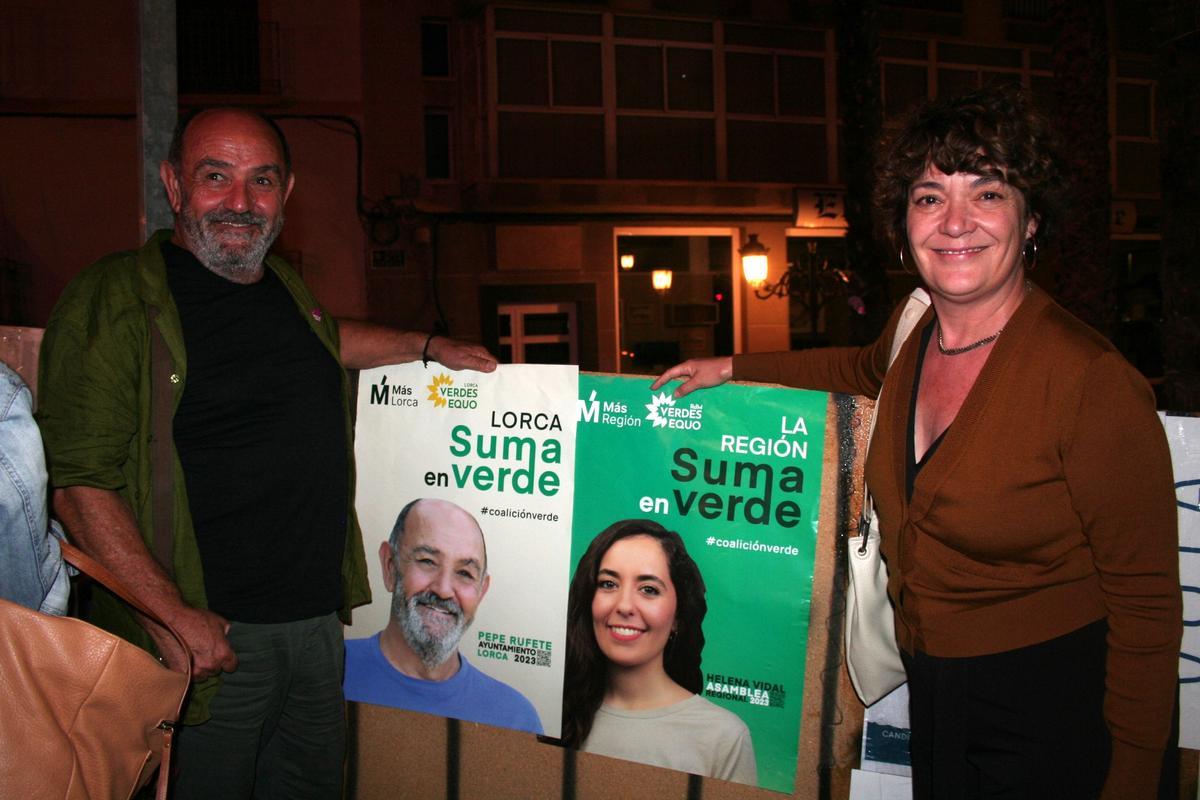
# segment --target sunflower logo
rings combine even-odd
[[[646,419],[652,422],[653,427],[666,427],[668,423],[666,417],[660,414],[660,409],[674,407],[675,405],[675,399],[664,391],[656,395],[652,395],[652,402],[644,406],[649,412]]]
[[[440,391],[443,386],[449,386],[453,384],[453,379],[444,372],[434,377],[433,381],[427,388],[430,393],[428,399],[433,402],[435,407],[446,407],[447,401]]]

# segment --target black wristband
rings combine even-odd
[[[429,358],[429,345],[434,337],[439,334],[431,333],[426,340],[422,352],[422,361],[424,366],[428,368]]]

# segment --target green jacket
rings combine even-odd
[[[38,418],[45,444],[51,483],[56,487],[89,486],[118,492],[132,510],[144,541],[153,552],[151,452],[151,347],[148,308],[157,308],[156,322],[173,360],[174,409],[178,408],[187,380],[187,364],[180,318],[168,286],[160,245],[171,237],[170,230],[156,232],[141,249],[109,255],[86,269],[66,288],[52,313],[40,351]],[[173,575],[184,600],[196,608],[208,608],[202,570],[179,458],[174,454]],[[342,620],[349,623],[350,609],[371,600],[362,539],[354,509],[354,464],[352,451],[348,453],[350,502],[342,568],[343,590]],[[296,273],[282,259],[272,256],[265,262],[292,294],[300,314],[334,357],[339,359],[339,339],[335,320],[324,312]],[[151,639],[124,604],[103,590],[96,590],[90,618],[99,625],[153,652]],[[188,725],[208,719],[208,702],[219,685],[219,677],[195,683],[185,718]],[[353,442],[347,376],[343,370],[343,403],[347,443]]]

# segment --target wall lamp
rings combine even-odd
[[[664,295],[671,287],[673,280],[673,272],[669,269],[658,269],[652,271],[652,285],[655,290]]]
[[[768,273],[767,247],[758,241],[758,235],[752,233],[745,244],[739,249],[744,277],[749,284],[756,289],[765,283]]]

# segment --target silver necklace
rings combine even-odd
[[[937,344],[940,353],[945,356],[952,356],[962,354],[984,346],[996,340],[1003,332],[1006,326],[992,334],[968,345],[955,348],[946,348],[944,345],[942,331],[940,324],[940,320],[937,320]],[[1025,279],[1024,284],[1024,294],[1029,294],[1032,289],[1033,285],[1029,279]]]
[[[961,347],[951,348],[946,348],[944,345],[942,331],[939,320],[937,326],[937,344],[940,353],[945,356],[952,356],[962,354],[984,346],[996,340],[1004,331],[1003,327],[994,333],[970,344]]]

